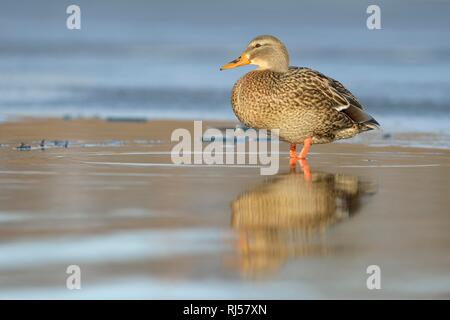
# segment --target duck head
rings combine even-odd
[[[287,72],[289,65],[289,56],[286,48],[282,42],[274,36],[266,35],[262,35],[256,37],[250,41],[246,48],[238,58],[222,66],[220,70],[232,69],[233,68],[249,64],[258,66],[258,70],[269,70],[277,72]]]

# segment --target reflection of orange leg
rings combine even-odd
[[[238,266],[241,271],[245,272],[248,268],[247,264],[248,264],[246,257],[249,255],[249,244],[247,232],[239,231],[237,233],[236,245],[236,249],[238,253],[238,262],[239,266]]]
[[[290,161],[290,168],[289,172],[291,173],[295,173],[296,171],[296,160],[291,158]]]
[[[312,138],[308,138],[304,140],[304,145],[298,157],[298,159],[306,159],[306,157],[310,149],[310,147],[312,143]]]
[[[239,232],[238,234],[237,243],[238,251],[242,253],[246,253],[248,250],[248,243],[247,234],[244,232]]]
[[[295,169],[296,165],[296,157],[297,159],[296,150],[296,144],[290,144],[290,165],[291,169]]]
[[[300,159],[299,162],[302,170],[304,174],[304,180],[307,181],[311,181],[312,179],[311,172],[308,164],[306,160],[307,159]]]

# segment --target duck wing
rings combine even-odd
[[[380,127],[379,123],[371,116],[365,112],[363,107],[359,102],[355,96],[338,81],[310,68],[303,67],[299,68],[292,68],[297,72],[301,73],[301,80],[307,84],[305,88],[308,88],[309,84],[314,85],[315,90],[320,90],[323,95],[328,99],[334,109],[343,113],[353,121],[353,122],[367,126],[367,129],[374,129]]]

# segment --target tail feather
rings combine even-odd
[[[343,112],[356,123],[360,125],[361,129],[364,131],[376,129],[380,128],[380,124],[371,116],[365,112],[363,110],[352,105],[349,106],[349,107],[341,111]]]
[[[372,130],[381,128],[380,127],[380,124],[373,118],[372,118],[368,121],[361,124],[368,128],[368,130]]]

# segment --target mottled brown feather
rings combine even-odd
[[[233,88],[231,101],[234,112],[240,121],[250,127],[261,129],[279,129],[281,139],[291,143],[302,143],[307,138],[311,137],[314,143],[327,143],[339,139],[349,138],[360,132],[370,130],[378,126],[377,122],[369,115],[363,111],[363,107],[353,95],[341,83],[314,70],[307,68],[290,67],[287,72],[277,72],[269,70],[257,70],[249,72],[236,82]]]

